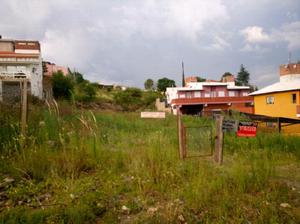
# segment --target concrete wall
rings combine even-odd
[[[39,59],[39,63],[29,64],[21,64],[23,63],[17,64],[0,64],[0,72],[20,73],[23,73],[27,75],[30,80],[31,86],[31,94],[41,99],[43,98],[43,82],[42,84],[43,78],[42,63],[41,59]]]
[[[1,51],[6,52],[12,52],[14,51],[14,47],[13,42],[0,42],[0,53]]]

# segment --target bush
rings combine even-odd
[[[85,81],[83,82],[82,82],[78,85],[76,90],[75,93],[75,99],[79,101],[88,102],[89,102],[95,99],[96,95],[96,89],[94,85],[89,83],[90,82]]]
[[[117,92],[114,96],[115,103],[121,106],[122,106],[123,109],[127,111],[134,111],[138,109],[143,104],[142,99],[142,92],[140,89],[136,88],[129,88],[124,91]]]
[[[59,72],[54,73],[52,77],[52,83],[53,95],[55,99],[65,99],[70,100],[72,95],[72,92],[74,88],[74,84],[70,76],[64,76],[64,75],[61,71],[57,71]]]

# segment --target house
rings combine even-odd
[[[279,82],[273,84],[252,93],[249,95],[254,96],[254,110],[255,114],[268,116],[275,117],[280,117],[296,119],[300,119],[300,62],[296,63],[290,63],[286,65],[281,65],[279,69],[279,73],[280,77]],[[286,131],[296,132],[300,132],[300,125],[294,125],[290,127],[285,127]]]
[[[30,90],[31,94],[41,99],[43,98],[43,86],[42,84],[43,78],[42,61],[40,48],[40,44],[38,41],[3,39],[0,35],[0,101],[11,98],[11,95],[15,95],[20,92],[19,84],[18,79],[28,79],[29,81]]]
[[[185,114],[199,114],[203,115],[207,114],[219,113],[222,111],[235,110],[248,113],[253,113],[253,97],[248,95],[250,92],[250,87],[246,86],[236,86],[234,80],[234,76],[229,76],[223,77],[221,81],[210,80],[203,82],[197,82],[196,79],[190,78],[185,79],[186,81],[186,87],[171,87],[166,89],[167,102],[171,107],[175,114],[178,108],[180,108],[181,112]]]
[[[254,96],[254,101],[255,109],[254,107],[255,114],[271,116],[276,117],[283,117],[295,119],[300,119],[300,63],[292,63],[280,66],[280,81],[271,85],[254,92],[248,95]]]
[[[49,100],[51,100],[53,97],[52,83],[51,79],[53,74],[59,71],[61,71],[65,77],[66,76],[69,74],[69,71],[67,67],[57,65],[53,63],[47,61],[43,61],[43,95],[44,99]]]
[[[55,63],[47,62],[49,61],[45,61],[43,62],[44,72],[44,76],[50,76],[50,77],[55,73],[59,71],[61,71],[65,76],[68,75],[69,71],[67,67],[56,65]]]

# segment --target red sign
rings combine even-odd
[[[251,122],[240,122],[237,133],[238,138],[239,137],[255,137],[256,135],[257,125],[255,123]]]

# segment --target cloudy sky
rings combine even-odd
[[[88,80],[142,87],[144,82],[148,77],[156,80],[162,77],[167,77],[175,80],[179,85],[181,78],[181,60],[185,62],[185,75],[196,75],[211,79],[218,79],[225,72],[237,73],[241,64],[244,64],[251,75],[251,82],[262,87],[278,80],[278,66],[288,62],[289,51],[292,55],[292,61],[300,61],[300,0],[294,0],[194,0],[48,0],[0,0],[0,33],[3,38],[26,39],[40,40],[42,47],[42,54],[44,59],[60,65],[65,65],[84,73]]]

